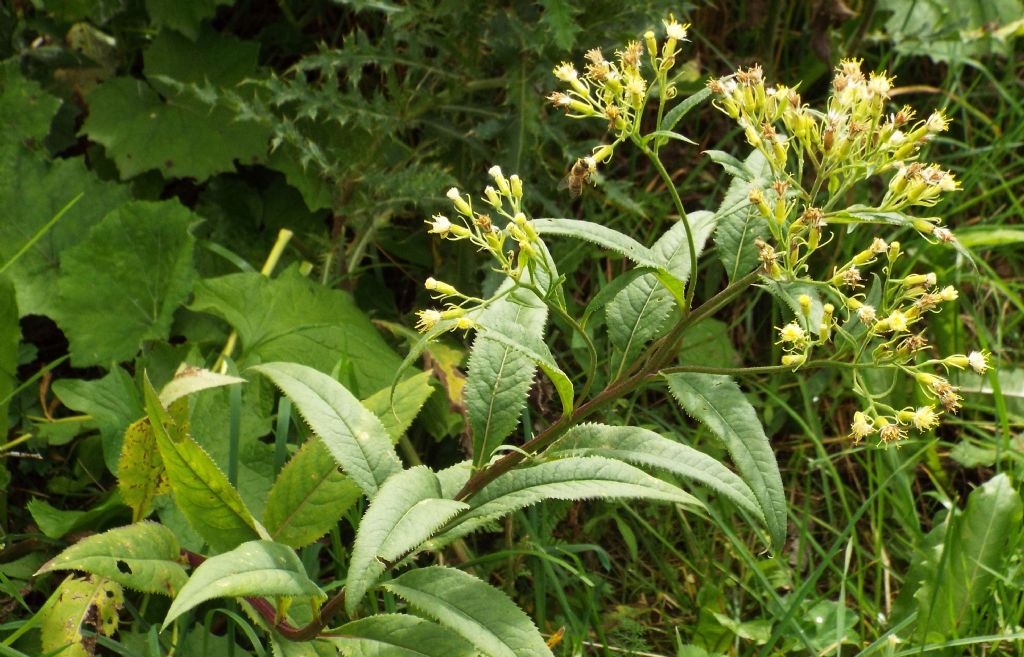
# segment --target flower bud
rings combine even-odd
[[[472,211],[471,207],[463,197],[457,188],[453,187],[447,191],[447,197],[452,201],[453,205],[457,211],[466,216],[471,217],[472,215]]]
[[[795,368],[803,364],[806,360],[806,354],[784,354],[781,359],[781,363],[783,366]]]

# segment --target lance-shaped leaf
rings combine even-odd
[[[163,622],[164,629],[177,617],[198,605],[213,598],[260,596],[284,596],[322,599],[326,595],[308,576],[299,558],[291,548],[271,541],[260,540],[244,543],[233,550],[210,558],[198,566],[172,603]]]
[[[328,532],[361,495],[360,489],[350,478],[339,472],[337,463],[320,439],[315,438],[307,441],[282,470],[270,491],[263,516],[264,525],[273,540],[297,548],[310,544]]]
[[[475,337],[468,365],[468,371],[464,394],[469,422],[472,433],[474,463],[478,466],[486,463],[495,449],[502,444],[518,424],[537,367],[534,360],[515,347],[493,339],[489,331],[479,331]],[[542,341],[547,315],[547,307],[529,291],[518,290],[491,304],[477,319],[482,326],[517,326],[534,343]]]
[[[242,542],[259,538],[258,525],[239,495],[213,460],[168,414],[161,404],[153,387],[145,381],[145,403],[148,416],[156,435],[156,444],[165,467],[168,480],[178,506],[194,529],[216,550],[223,551],[233,548]]]
[[[545,342],[531,330],[519,324],[498,318],[489,325],[480,324],[486,337],[523,355],[540,368],[551,381],[555,388],[560,400],[563,414],[571,413],[573,404],[573,386],[569,378],[558,366]]]
[[[165,469],[158,450],[155,433],[152,428],[148,416],[131,424],[125,432],[117,470],[118,485],[123,502],[133,510],[133,522],[138,522],[149,515],[155,498],[168,490]]]
[[[717,212],[715,240],[717,250],[730,281],[740,278],[757,266],[759,256],[755,241],[758,237],[766,238],[771,234],[764,219],[747,198],[753,188],[764,189],[769,183],[770,166],[760,151],[755,150],[746,158],[744,175],[735,175]]]
[[[388,562],[393,561],[419,546],[459,511],[468,508],[467,504],[448,499],[441,499],[441,487],[437,477],[428,467],[418,466],[404,471],[389,479],[382,487],[361,520],[352,551],[346,583],[346,611],[353,615],[364,595],[384,571]]]
[[[331,633],[341,635],[330,640],[345,657],[469,657],[477,653],[473,645],[451,631],[431,621],[414,616],[399,614],[380,614],[350,622],[336,629]]]
[[[91,657],[96,652],[85,647],[96,640],[87,638],[83,632],[94,632],[110,638],[118,628],[119,611],[125,601],[122,588],[111,580],[91,575],[84,580],[70,575],[60,584],[54,594],[56,601],[41,613],[41,645],[43,653],[49,655],[59,654],[63,657]]]
[[[453,630],[490,657],[551,657],[552,653],[530,619],[506,594],[473,576],[458,570],[435,566],[412,570],[385,584],[385,588],[407,601],[415,611]]]
[[[157,523],[143,522],[90,536],[71,546],[43,565],[37,574],[59,570],[76,570],[104,577],[127,588],[143,592],[174,596],[189,578],[180,562],[180,549],[176,538],[171,530]]]
[[[342,468],[367,496],[372,498],[386,479],[402,469],[400,462],[385,428],[377,417],[363,406],[346,388],[329,376],[311,368],[293,363],[269,363],[251,368],[270,379],[295,405],[314,433],[319,436]]]
[[[425,403],[433,393],[434,389],[431,383],[431,372],[422,372],[398,383],[393,390],[388,386],[374,393],[362,401],[363,405],[379,418],[392,442],[397,442],[416,418]]]
[[[787,512],[781,477],[773,450],[755,411],[736,383],[729,376],[692,373],[678,373],[665,375],[671,391],[681,406],[690,416],[706,425],[725,445],[733,461],[748,484],[762,509],[773,546],[778,550],[784,542],[787,529]]]
[[[684,285],[661,264],[650,250],[629,236],[601,224],[579,220],[562,218],[533,219],[532,224],[539,234],[562,236],[584,240],[620,254],[638,265],[651,268],[659,281],[680,303],[685,295]]]
[[[219,373],[204,369],[182,365],[175,374],[172,380],[163,387],[159,394],[159,399],[164,406],[168,407],[175,401],[181,398],[202,390],[247,382],[244,379]]]
[[[485,523],[544,500],[621,499],[627,498],[648,499],[702,506],[696,498],[678,488],[621,461],[598,456],[564,458],[510,471],[489,484],[469,499],[471,508],[459,518],[459,522],[444,538],[463,535]]]
[[[606,309],[609,338],[619,351],[619,367],[625,367],[645,344],[659,334],[666,319],[675,305],[672,295],[660,284],[654,274],[645,274],[628,285],[611,300]],[[688,236],[685,224],[681,221],[674,224],[654,245],[652,252],[657,261],[679,281],[685,283],[689,278],[692,268],[690,261]],[[689,223],[692,231],[696,255],[699,257],[714,227],[716,215],[703,211],[690,214]]]
[[[619,427],[597,424],[582,424],[573,428],[554,445],[551,451],[553,455],[570,456],[600,456],[661,469],[707,487],[721,494],[737,505],[763,520],[763,513],[750,487],[737,475],[711,456],[649,430],[638,427]]]

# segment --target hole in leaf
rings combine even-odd
[[[127,562],[122,560],[117,560],[116,565],[119,571],[120,572],[126,574],[132,574],[132,570]]]

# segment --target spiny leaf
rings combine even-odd
[[[174,596],[187,580],[188,576],[180,562],[180,550],[177,539],[171,530],[157,523],[143,522],[90,536],[69,547],[41,567],[37,574],[59,570],[76,570],[107,578],[127,588],[143,592]]]
[[[686,412],[704,424],[723,441],[735,464],[755,495],[762,509],[775,550],[782,548],[787,530],[787,516],[785,496],[775,455],[753,408],[736,383],[729,376],[692,373],[677,373],[665,375],[671,391]]]
[[[518,424],[537,366],[531,358],[516,348],[493,339],[487,331],[480,331],[475,337],[469,360],[467,378],[464,392],[468,418],[472,434],[474,463],[479,466],[487,462],[493,452],[512,432]],[[491,304],[480,316],[478,321],[486,328],[494,324],[519,326],[534,342],[542,340],[548,310],[531,292],[519,290],[511,293],[511,298],[501,299]]]
[[[326,597],[320,589],[307,575],[301,561],[291,548],[271,541],[260,540],[245,543],[226,553],[209,558],[197,568],[171,604],[163,623],[164,629],[180,615],[206,601],[216,598],[258,596],[286,596],[319,599]]]
[[[59,586],[53,595],[57,598],[55,603],[43,611],[41,619],[42,649],[45,654],[59,654],[63,657],[90,657],[94,653],[86,648],[87,639],[83,634],[83,630],[94,632],[109,637],[116,631],[119,620],[119,611],[124,601],[123,591],[117,583],[100,577],[90,576],[84,579],[69,576]]]
[[[410,615],[398,614],[379,614],[348,623],[333,631],[340,636],[329,640],[347,657],[469,657],[477,653],[472,644],[446,629],[430,621]]]
[[[354,482],[339,471],[337,463],[321,440],[313,437],[306,442],[282,470],[270,491],[264,512],[263,520],[269,534],[275,541],[297,548],[310,544],[328,532],[361,495],[360,489]]]
[[[385,584],[385,588],[404,599],[418,612],[453,630],[490,657],[552,657],[552,653],[528,616],[504,593],[471,575],[454,569],[435,566],[412,570]]]
[[[761,520],[765,517],[750,487],[739,477],[711,456],[649,430],[638,427],[618,427],[596,424],[583,424],[573,428],[553,446],[552,453],[562,456],[600,456],[665,470],[716,491]]]
[[[385,562],[395,560],[419,546],[435,531],[459,511],[468,508],[468,504],[441,498],[441,487],[435,474],[423,465],[400,472],[388,480],[382,487],[361,520],[352,551],[346,583],[346,611],[352,616],[365,594],[385,569]]]
[[[402,469],[401,465],[385,429],[378,418],[371,413],[346,389],[334,379],[311,368],[293,363],[269,363],[251,368],[266,376],[289,397],[311,428],[322,440],[343,469],[368,497],[372,498],[386,479]]]
[[[258,525],[234,488],[210,457],[167,413],[160,404],[156,392],[146,380],[145,389],[145,403],[150,422],[155,431],[157,447],[166,470],[168,480],[178,506],[194,529],[217,551],[226,551],[245,541],[259,538]]]

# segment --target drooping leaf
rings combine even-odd
[[[85,239],[90,227],[131,197],[127,187],[101,181],[86,167],[82,158],[59,159],[50,162],[20,146],[0,146],[0,169],[6,173],[0,177],[0,206],[5,208],[4,220],[0,222],[0,261],[6,264],[26,245],[32,244],[5,272],[15,284],[20,315],[38,314],[55,317],[62,301],[56,293],[61,253]],[[77,201],[47,230],[46,225],[77,196]],[[97,290],[89,290],[88,299],[95,299]]]
[[[477,332],[471,351],[464,394],[469,425],[472,432],[474,463],[479,466],[487,462],[494,450],[505,441],[518,424],[537,366],[530,357],[511,346],[493,339],[487,331]],[[531,292],[518,290],[491,304],[481,315],[478,321],[485,327],[495,324],[519,326],[534,342],[542,340],[548,309]]]
[[[0,276],[0,436],[6,436],[8,429],[8,415],[9,397],[14,391],[17,379],[18,355],[18,348],[21,338],[21,331],[18,319],[17,304],[14,286],[7,277]]]
[[[200,368],[182,365],[176,373],[173,379],[162,388],[159,394],[159,399],[164,406],[168,407],[177,400],[200,391],[212,388],[236,384],[245,383],[245,379],[223,374]]]
[[[258,596],[266,597],[277,596],[303,597],[317,599],[326,597],[319,587],[309,578],[299,558],[291,548],[271,541],[260,540],[244,543],[229,552],[209,558],[197,567],[171,604],[163,623],[164,629],[180,615],[206,601],[216,598]]]
[[[691,416],[706,425],[725,445],[734,463],[753,492],[762,510],[774,548],[779,550],[784,542],[787,530],[787,515],[785,497],[777,461],[768,439],[755,411],[736,383],[729,376],[692,373],[665,374],[670,389],[682,408]]]
[[[156,435],[156,443],[166,470],[166,475],[178,506],[193,528],[216,550],[221,552],[232,549],[241,543],[259,538],[258,526],[236,490],[231,486],[226,477],[209,456],[166,411],[161,405],[156,392],[147,382],[145,392],[146,411]]]
[[[73,410],[89,415],[95,422],[101,433],[105,463],[112,473],[118,473],[118,461],[122,448],[123,435],[129,424],[141,417],[144,413],[142,397],[134,380],[122,367],[114,366],[103,378],[90,380],[67,378],[53,382],[53,391],[65,406]]]
[[[297,548],[310,544],[328,532],[361,495],[360,489],[354,482],[339,471],[337,462],[320,439],[309,439],[282,470],[270,491],[263,516],[263,522],[272,540]]]
[[[122,513],[124,509],[118,494],[114,492],[104,500],[91,508],[85,510],[69,509],[58,509],[41,499],[37,498],[31,499],[26,506],[34,521],[45,536],[55,539],[60,538],[74,531],[100,526],[108,519]]]
[[[165,471],[156,442],[156,437],[148,417],[139,420],[130,425],[125,432],[118,467],[118,488],[124,503],[133,510],[133,522],[137,522],[148,516],[153,507],[153,502],[158,495],[168,492],[168,485]]]
[[[419,414],[427,400],[435,392],[431,384],[431,372],[422,372],[398,383],[394,390],[389,386],[374,393],[362,401],[363,405],[378,417],[392,441],[397,442]]]
[[[192,309],[221,317],[237,330],[243,350],[240,366],[277,361],[295,362],[329,373],[342,357],[351,365],[358,390],[352,391],[361,397],[390,385],[401,361],[346,292],[329,289],[305,278],[293,267],[273,279],[254,273],[241,273],[203,280],[196,285]]]
[[[477,653],[474,647],[458,635],[428,620],[405,614],[379,614],[347,623],[335,630],[339,637],[330,639],[344,657],[469,657]]]
[[[60,100],[46,92],[35,81],[25,77],[20,70],[20,58],[11,58],[0,64],[0,145],[19,144],[32,148],[41,148],[43,142],[50,130],[51,123],[61,104]]]
[[[372,498],[386,479],[402,469],[387,432],[378,418],[371,413],[346,389],[334,379],[311,368],[293,363],[269,363],[252,368],[270,379],[294,404],[315,434],[319,436],[338,463],[367,496]]]
[[[44,611],[41,618],[42,647],[44,654],[56,654],[59,650],[62,657],[90,657],[94,653],[85,646],[92,642],[83,634],[83,630],[111,637],[117,629],[119,620],[119,611],[125,601],[123,591],[117,583],[104,578],[93,576],[82,579],[72,576],[67,577],[58,587],[53,595],[57,596],[56,602]]]
[[[665,437],[650,430],[638,427],[616,427],[598,424],[582,424],[573,428],[553,446],[552,453],[564,456],[599,456],[664,470],[706,487],[720,494],[763,521],[763,512],[749,486],[738,476],[712,457],[691,447]]]
[[[233,171],[235,159],[250,165],[265,160],[270,135],[268,129],[252,122],[235,120],[233,113],[223,107],[206,105],[189,92],[178,93],[163,78],[229,87],[254,74],[259,46],[212,31],[204,31],[195,43],[169,30],[161,32],[146,52],[144,70],[149,82],[127,77],[117,77],[104,83],[89,95],[89,114],[81,131],[104,146],[117,165],[123,179],[131,178],[147,170],[157,169],[166,177],[190,177],[202,181],[217,173]]]
[[[172,531],[157,523],[141,522],[90,536],[71,546],[42,566],[39,573],[61,570],[78,570],[112,580],[124,587],[142,592],[173,596],[184,584],[188,577],[181,563],[180,548]]]
[[[482,652],[492,657],[551,657],[552,653],[528,616],[504,593],[471,575],[455,569],[435,566],[412,570],[385,584],[385,588],[404,599],[419,613],[455,631]]]
[[[441,487],[436,475],[426,466],[418,466],[401,472],[390,478],[381,488],[361,520],[352,550],[347,579],[345,606],[350,616],[354,614],[364,595],[386,569],[386,562],[395,560],[419,546],[459,511],[468,508],[467,504],[448,499],[441,499]]]
[[[770,166],[766,158],[755,149],[746,159],[744,165],[747,177],[735,176],[730,185],[716,214],[715,242],[717,251],[730,281],[740,278],[758,266],[759,256],[755,243],[757,238],[767,239],[770,235],[767,224],[757,209],[747,199],[752,188],[765,189],[769,183]]]
[[[234,4],[234,0],[177,0],[173,2],[164,2],[160,0],[146,0],[146,9],[153,26],[159,28],[169,28],[176,30],[194,41],[199,35],[199,28],[203,21],[213,17],[218,6]],[[206,70],[200,65],[196,65],[197,70]]]
[[[62,300],[57,320],[68,337],[73,363],[79,366],[102,365],[133,358],[144,340],[162,340],[168,337],[173,312],[190,292],[195,276],[192,260],[193,239],[188,227],[199,218],[175,201],[153,202],[136,201],[125,205],[109,214],[90,230],[85,240],[61,253],[60,258],[62,273],[57,285]]]

